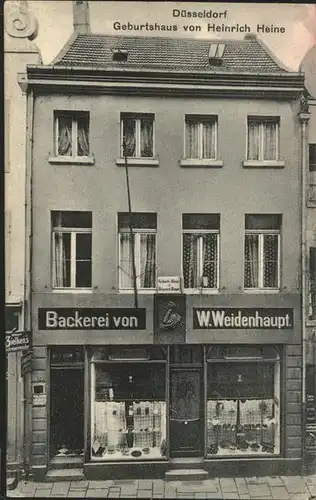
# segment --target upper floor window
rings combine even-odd
[[[130,215],[124,212],[118,214],[119,246],[119,288],[122,290],[132,290],[134,285],[133,262],[133,248],[134,253],[136,276],[136,284],[138,289],[152,289],[156,287],[156,247],[157,215],[154,213],[133,213],[130,221]],[[130,229],[130,222],[132,223],[133,240]]]
[[[220,214],[183,214],[182,219],[183,240],[182,249],[182,271],[185,289],[196,289],[200,288],[213,289],[217,289],[219,285],[218,283],[219,269],[219,240],[220,218]]]
[[[185,126],[186,130],[185,139],[185,157],[188,159],[216,159],[217,155],[217,116],[202,116],[186,115],[185,120]]]
[[[315,319],[316,317],[316,247],[311,247],[309,250],[309,315],[310,319]]]
[[[144,158],[152,158],[154,155],[154,114],[143,114],[121,113],[121,156]]]
[[[85,157],[89,156],[89,112],[73,112],[59,111],[55,113],[55,146],[56,156],[77,158],[78,157]]]
[[[256,215],[250,214],[245,216],[245,236],[244,259],[244,287],[247,289],[278,289],[280,285],[280,234],[282,218],[279,214],[268,214]]]
[[[280,122],[279,117],[263,117],[249,116],[248,119],[247,148],[247,160],[252,160],[261,162],[268,161],[279,161],[279,124]]]
[[[60,288],[73,289],[82,288],[91,288],[92,282],[92,212],[54,211],[51,213],[52,225],[53,288]]]
[[[316,172],[316,144],[312,143],[310,143],[309,146],[309,171],[312,172]]]

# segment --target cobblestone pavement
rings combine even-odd
[[[15,490],[6,492],[8,497],[27,498],[31,497],[48,498],[62,497],[73,498],[135,498],[154,499],[163,498],[230,500],[316,500],[316,474],[305,477],[299,476],[288,476],[232,478],[217,478],[200,481],[172,481],[140,479],[136,480],[78,481],[71,481],[48,483],[38,483],[21,481]]]

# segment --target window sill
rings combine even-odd
[[[280,293],[280,289],[269,288],[259,289],[254,288],[250,289],[245,289],[247,288],[243,289],[243,292],[251,294],[252,293],[257,294],[257,293],[261,294],[260,293],[264,294],[269,293],[273,294]]]
[[[217,294],[220,292],[219,289],[212,289],[200,287],[201,288],[189,289],[184,289],[183,292],[184,294],[191,295],[197,295],[195,294],[204,295],[210,295]]]
[[[79,289],[75,288],[53,288],[52,291],[53,293],[72,294],[92,294],[93,290],[90,288],[83,288]]]
[[[94,156],[84,157],[73,157],[53,156],[49,156],[47,161],[51,164],[63,164],[84,165],[94,165],[95,161],[95,160]]]
[[[148,294],[153,295],[151,294],[157,293],[157,289],[156,288],[154,289],[150,288],[152,289],[137,289],[137,293],[141,295]],[[125,294],[130,295],[134,294],[134,290],[132,289],[119,289],[118,292],[120,294]]]
[[[180,162],[180,167],[185,168],[195,167],[196,168],[200,167],[209,168],[219,168],[223,167],[223,160],[207,159],[181,159]]]
[[[281,160],[262,161],[250,160],[243,160],[242,164],[244,168],[284,168],[285,164],[285,162]]]
[[[127,160],[127,165],[130,166],[153,167],[159,167],[159,159],[157,158],[140,158],[128,157]],[[125,158],[116,158],[115,162],[117,166],[125,166]]]

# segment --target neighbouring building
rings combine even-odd
[[[31,288],[33,351],[33,402],[32,469],[36,479],[55,478],[60,468],[74,467],[78,477],[160,476],[197,463],[205,474],[222,475],[239,474],[252,475],[300,472],[302,464],[302,372],[301,247],[302,152],[307,146],[303,74],[287,70],[253,34],[235,41],[91,35],[87,2],[74,2],[74,34],[51,65],[28,65],[26,79],[33,116],[33,147],[28,176],[31,187]]]
[[[27,109],[27,99],[25,90],[18,85],[19,73],[25,73],[26,64],[39,64],[41,60],[40,52],[32,40],[37,36],[37,21],[29,10],[26,0],[19,2],[6,2],[4,12],[4,67],[5,104],[4,108],[5,126],[5,153],[4,164],[5,196],[5,330],[7,334],[13,331],[22,331],[30,326],[25,323],[28,293],[25,287],[25,262],[27,246],[25,212],[26,154],[26,144],[25,137]],[[7,444],[6,461],[9,474],[14,475],[20,471],[24,463],[29,463],[30,450],[29,445],[31,437],[31,373],[24,370],[22,351],[12,346],[7,350],[6,361],[7,390],[6,394],[7,408],[7,431],[6,440]]]
[[[303,208],[304,238],[303,259],[305,280],[303,302],[304,352],[305,368],[304,372],[305,382],[304,386],[306,410],[305,415],[305,454],[306,464],[308,469],[316,470],[316,440],[315,436],[316,426],[316,312],[316,44],[308,52],[302,62],[300,70],[305,74],[306,98],[306,113],[308,126],[306,131],[308,144],[305,153],[305,159],[303,173],[304,177]]]

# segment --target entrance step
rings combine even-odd
[[[172,469],[201,469],[202,466],[203,468],[203,464],[204,460],[203,457],[182,457],[180,458],[171,458],[170,461],[170,465]]]
[[[64,469],[52,469],[47,472],[46,477],[46,481],[50,482],[50,481],[54,482],[63,481],[69,481],[84,480],[85,478],[83,471],[83,469],[79,468],[66,468]]]
[[[176,469],[170,470],[165,473],[165,479],[169,481],[179,481],[202,480],[207,479],[208,475],[208,472],[203,469],[195,469],[189,468],[191,469]]]
[[[84,461],[83,457],[75,456],[76,457],[58,456],[54,456],[50,461],[49,468],[52,469],[78,468],[82,468],[83,466]]]

